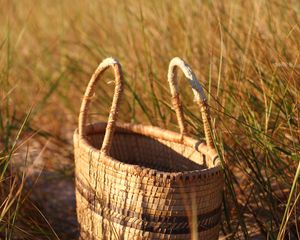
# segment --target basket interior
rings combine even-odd
[[[113,141],[112,147],[110,151],[110,156],[122,162],[141,166],[165,172],[175,172],[199,170],[207,168],[206,159],[205,155],[202,154],[193,148],[177,143],[159,139],[155,139],[134,133],[127,133],[115,131]],[[95,133],[87,136],[88,141],[94,148],[100,149],[104,138],[104,133]]]

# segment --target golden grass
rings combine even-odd
[[[13,145],[14,137],[29,109],[33,106],[31,117],[24,130],[38,130],[47,137],[58,138],[70,142],[70,133],[76,126],[81,97],[92,72],[100,61],[106,57],[113,56],[119,59],[123,66],[126,82],[125,97],[121,109],[120,120],[147,123],[178,130],[170,105],[170,96],[167,83],[167,68],[169,60],[175,56],[183,57],[191,66],[205,87],[209,99],[218,147],[224,159],[224,169],[226,176],[222,230],[224,236],[235,239],[247,239],[256,228],[267,239],[299,238],[298,227],[298,197],[299,193],[297,167],[299,160],[300,123],[299,118],[300,83],[298,62],[300,41],[299,20],[300,4],[296,1],[260,0],[250,1],[196,1],[189,0],[167,1],[81,1],[77,0],[53,1],[12,1],[0,0],[0,98],[0,136],[1,156],[3,160]],[[193,134],[203,138],[203,130],[199,110],[192,100],[192,95],[185,81],[180,81],[180,88],[190,129]],[[113,76],[108,74],[107,81],[99,84],[99,89],[94,102],[92,120],[104,120],[108,113],[114,84],[106,84]]]

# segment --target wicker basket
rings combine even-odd
[[[209,114],[204,93],[201,86],[188,65],[178,58],[174,58],[170,63],[168,77],[172,95],[173,104],[181,131],[177,133],[156,127],[123,123],[116,123],[120,98],[123,92],[123,78],[120,64],[112,58],[108,58],[101,63],[90,80],[83,99],[79,119],[79,127],[74,134],[74,140],[76,171],[76,188],[77,210],[81,239],[217,239],[219,234],[223,183],[223,176],[218,156],[215,150],[211,135]],[[191,84],[196,100],[201,110],[205,129],[206,143],[197,140],[186,136],[187,131],[180,99],[177,90],[177,83],[176,76],[177,68],[181,68]],[[94,93],[95,86],[101,75],[110,66],[114,69],[115,77],[115,91],[108,122],[86,125],[86,119],[90,101]]]

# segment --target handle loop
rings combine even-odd
[[[98,81],[102,75],[109,67],[113,67],[115,78],[115,87],[113,99],[107,123],[106,130],[101,150],[104,154],[108,154],[110,150],[112,142],[113,135],[115,127],[115,123],[117,118],[121,97],[123,93],[123,76],[121,66],[119,62],[115,59],[111,58],[107,58],[101,62],[95,71],[90,80],[86,89],[81,105],[79,117],[79,136],[82,137],[86,136],[85,127],[87,119],[87,113],[89,109],[90,101],[94,94],[96,85]]]
[[[183,109],[178,90],[177,72],[177,68],[180,68],[183,72],[185,76],[189,81],[190,85],[191,85],[194,96],[194,101],[198,104],[200,108],[203,121],[206,143],[208,147],[214,148],[214,144],[212,139],[211,130],[211,121],[210,117],[209,108],[205,94],[203,89],[201,85],[197,79],[195,75],[187,63],[186,63],[181,59],[176,57],[171,60],[169,64],[168,75],[168,80],[171,92],[172,98],[172,103],[174,107],[176,114],[177,119],[182,137],[187,134],[187,126],[184,117]]]

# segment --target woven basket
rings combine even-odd
[[[174,58],[170,63],[168,77],[171,90],[173,103],[180,128],[180,133],[170,131],[156,127],[123,123],[116,123],[118,108],[123,90],[123,78],[120,64],[112,58],[108,58],[101,63],[90,80],[83,99],[79,119],[79,127],[74,134],[75,161],[76,167],[76,186],[77,214],[80,227],[80,239],[217,239],[219,234],[223,183],[223,176],[218,156],[215,150],[211,135],[209,112],[204,93],[201,86],[188,65],[178,58]],[[185,122],[181,103],[177,89],[176,71],[180,67],[191,84],[195,97],[195,101],[199,104],[203,119],[206,139],[205,143],[187,136],[187,128]],[[86,125],[86,121],[90,100],[94,93],[95,86],[101,75],[110,66],[114,69],[115,79],[115,91],[108,121]]]

